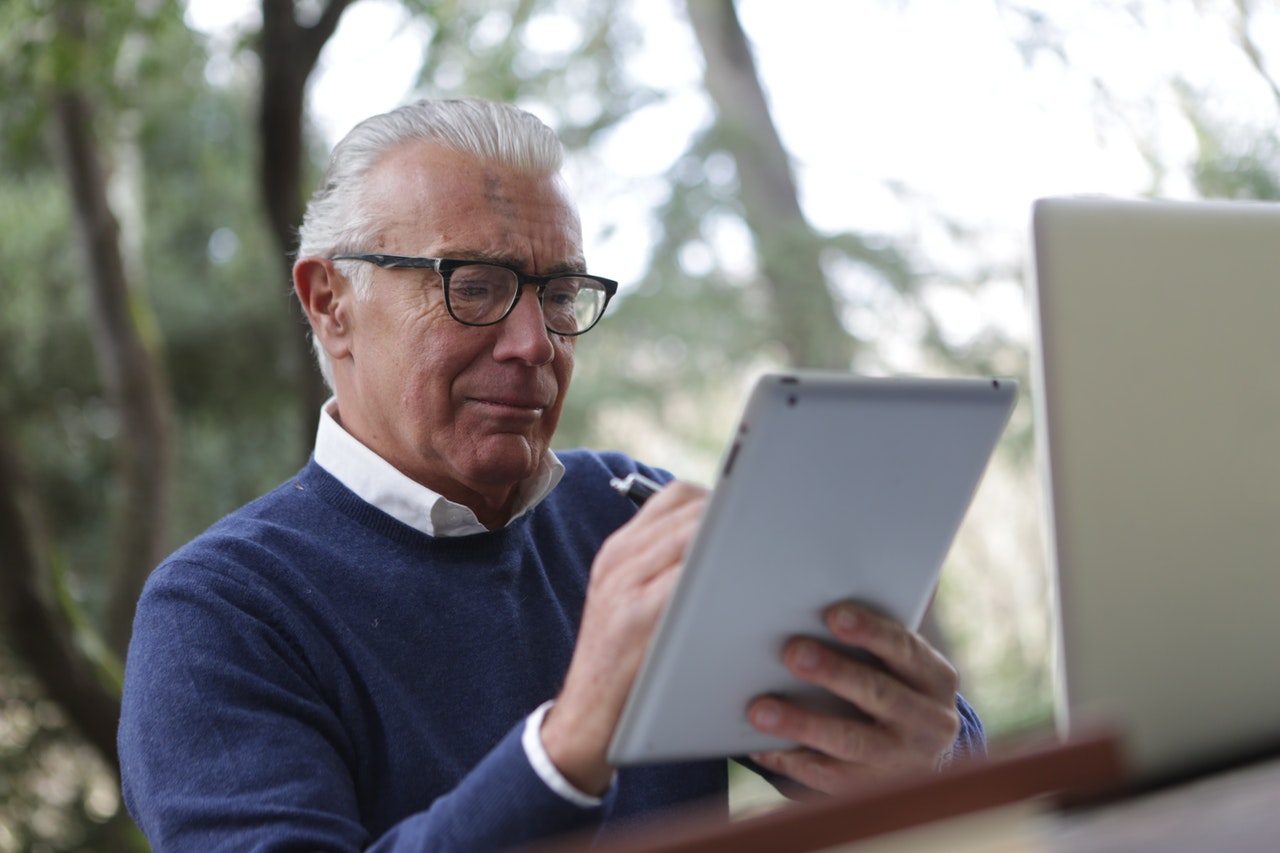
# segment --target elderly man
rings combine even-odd
[[[515,107],[476,101],[422,101],[365,121],[338,145],[303,225],[294,283],[334,398],[324,407],[312,459],[293,479],[214,525],[155,570],[140,603],[128,660],[120,741],[125,801],[156,850],[481,850],[513,845],[572,830],[621,824],[683,803],[727,800],[725,761],[614,770],[605,762],[606,745],[703,507],[704,490],[675,480],[638,511],[609,487],[611,478],[637,471],[667,483],[672,477],[617,454],[549,451],[572,374],[575,338],[597,323],[617,285],[586,273],[577,213],[559,177],[562,148],[549,128]],[[833,638],[874,652],[886,666],[874,669],[802,640],[784,651],[798,675],[857,703],[874,718],[870,723],[818,716],[770,697],[749,708],[754,725],[796,739],[804,748],[754,756],[757,765],[811,789],[832,792],[863,776],[904,768],[933,768],[948,752],[981,749],[981,725],[956,693],[955,671],[919,637],[854,605],[839,605],[828,614]]]

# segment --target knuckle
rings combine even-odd
[[[956,667],[949,661],[940,655],[938,657],[939,664],[940,682],[948,693],[953,694],[958,691],[960,679],[959,673]]]
[[[874,671],[869,674],[867,685],[867,690],[870,703],[877,715],[884,714],[892,715],[901,712],[902,701],[900,697],[901,692],[895,680],[881,672]]]
[[[843,733],[836,747],[831,754],[847,761],[856,761],[864,758],[867,750],[865,732],[854,726],[850,726]]]
[[[868,766],[888,766],[893,761],[895,752],[894,741],[884,730],[878,727],[865,727],[857,740],[857,751],[850,756]]]
[[[918,646],[914,635],[904,629],[893,632],[892,637],[893,654],[896,660],[912,663],[919,658]]]
[[[944,752],[952,747],[960,728],[959,713],[953,709],[940,708],[923,726],[916,730],[910,742],[917,751],[934,755]]]

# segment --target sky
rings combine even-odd
[[[1225,26],[1206,22],[1189,1],[1151,2],[1145,25],[1139,25],[1123,3],[1070,0],[1022,0],[1044,12],[1064,34],[1070,65],[1044,55],[1027,64],[1014,45],[1019,21],[993,0],[739,0],[739,15],[751,41],[777,127],[794,160],[805,213],[817,230],[909,235],[938,268],[977,268],[997,257],[1015,264],[1025,245],[1031,202],[1044,195],[1090,193],[1132,195],[1148,191],[1150,176],[1132,133],[1156,128],[1160,155],[1175,163],[1190,157],[1195,143],[1167,81],[1176,74],[1200,90],[1215,92],[1219,111],[1242,120],[1275,121],[1275,101],[1233,46]],[[368,114],[391,108],[409,97],[420,56],[421,31],[393,1],[361,0],[350,7],[321,58],[309,97],[312,114],[331,143]],[[708,113],[700,91],[700,57],[678,0],[638,0],[649,47],[637,58],[638,73],[679,93],[666,107],[637,114],[613,135],[607,159],[637,199],[661,196],[657,180]],[[636,279],[644,266],[649,228],[642,205],[620,205],[610,196],[591,206],[592,187],[579,190],[590,264],[625,284]],[[1002,317],[1015,337],[1026,336],[1020,285],[987,288],[985,305],[939,289],[958,336],[978,328],[984,315]],[[189,0],[188,23],[215,34],[256,18],[258,0]],[[976,228],[980,238],[959,243],[934,218],[940,213]],[[1100,111],[1091,75],[1103,80],[1124,108],[1120,113]],[[1280,12],[1265,14],[1255,35],[1261,43],[1280,43]],[[1183,198],[1191,189],[1174,177],[1159,188],[1162,195]],[[547,22],[546,39],[560,38],[554,22]]]

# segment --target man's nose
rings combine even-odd
[[[512,311],[498,326],[500,333],[495,349],[495,357],[501,360],[512,358],[534,365],[549,362],[554,356],[554,349],[535,285],[525,285],[525,289]]]

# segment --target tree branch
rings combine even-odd
[[[301,59],[307,69],[308,76],[314,67],[324,46],[336,30],[342,15],[353,0],[330,0],[322,11],[321,15],[313,25],[303,28],[303,55]]]
[[[1252,8],[1248,0],[1236,0],[1235,4],[1237,13],[1234,29],[1238,43],[1250,63],[1268,86],[1275,101],[1280,107],[1280,84],[1267,68],[1261,50],[1251,34]]]

